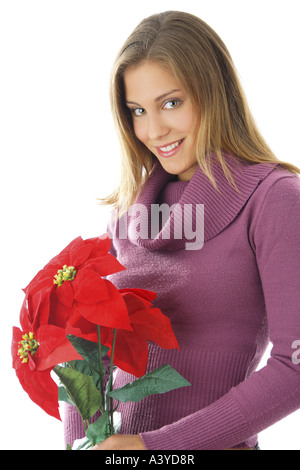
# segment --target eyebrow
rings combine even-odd
[[[175,89],[161,95],[154,99],[155,102],[158,102],[162,100],[169,95],[176,92],[180,92],[182,90],[176,89]],[[129,104],[140,106],[138,103],[130,101],[126,101],[127,106]]]

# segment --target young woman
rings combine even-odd
[[[171,11],[151,16],[140,23],[123,46],[116,60],[112,75],[111,104],[122,147],[122,175],[119,187],[105,202],[114,205],[119,217],[112,217],[109,227],[112,243],[112,252],[127,269],[109,278],[118,287],[138,287],[158,292],[155,304],[169,317],[181,349],[166,351],[150,342],[148,370],[169,363],[190,382],[192,386],[162,395],[154,395],[140,402],[120,405],[122,416],[122,433],[111,437],[95,448],[107,450],[138,450],[257,449],[257,433],[300,408],[300,192],[299,169],[276,158],[260,134],[251,115],[228,50],[215,32],[200,19],[187,13]],[[70,443],[83,434],[79,417],[68,407],[66,418],[66,440]],[[274,345],[267,366],[255,372],[270,340]],[[171,209],[160,218],[157,227],[153,230],[153,207],[157,210],[163,206]],[[133,377],[119,369],[116,379],[116,388],[131,381]]]

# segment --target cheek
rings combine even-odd
[[[170,113],[167,117],[165,123],[168,129],[172,130],[176,133],[183,134],[186,136],[190,135],[193,131],[195,123],[194,115],[188,107],[187,109],[181,110],[176,113]]]
[[[133,123],[133,127],[135,135],[141,142],[145,144],[147,140],[147,134],[145,126],[141,121],[143,120],[135,120]]]
[[[197,123],[197,118],[195,114],[189,110],[190,111],[188,111],[182,115],[182,126],[186,133],[188,134],[192,134],[195,132],[195,128],[197,127],[196,121]]]

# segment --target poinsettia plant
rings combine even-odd
[[[13,365],[20,383],[31,399],[51,416],[60,419],[59,401],[64,401],[76,407],[82,418],[86,436],[78,449],[86,449],[101,442],[111,435],[120,431],[121,417],[117,410],[118,402],[137,401],[152,395],[191,385],[168,364],[145,374],[148,361],[148,341],[154,342],[164,349],[180,349],[169,319],[152,303],[156,296],[154,292],[138,288],[118,289],[105,277],[125,269],[110,252],[111,244],[110,236],[106,235],[85,240],[80,237],[76,238],[38,273],[24,290],[25,296],[20,315],[20,328],[13,327],[12,351]],[[136,380],[118,389],[113,389],[113,371],[117,367],[135,376]],[[60,380],[53,380],[53,371]],[[95,421],[96,412],[100,415]]]

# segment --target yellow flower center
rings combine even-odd
[[[39,346],[38,341],[34,338],[34,334],[31,332],[27,333],[22,336],[23,340],[19,341],[20,348],[18,350],[18,354],[22,360],[22,363],[27,363],[28,361],[28,355],[34,356],[35,355],[37,351]]]
[[[63,265],[63,269],[59,270],[58,271],[56,275],[54,275],[54,279],[53,283],[58,285],[56,286],[60,287],[66,281],[73,281],[75,277],[77,272],[75,268],[72,266]]]

